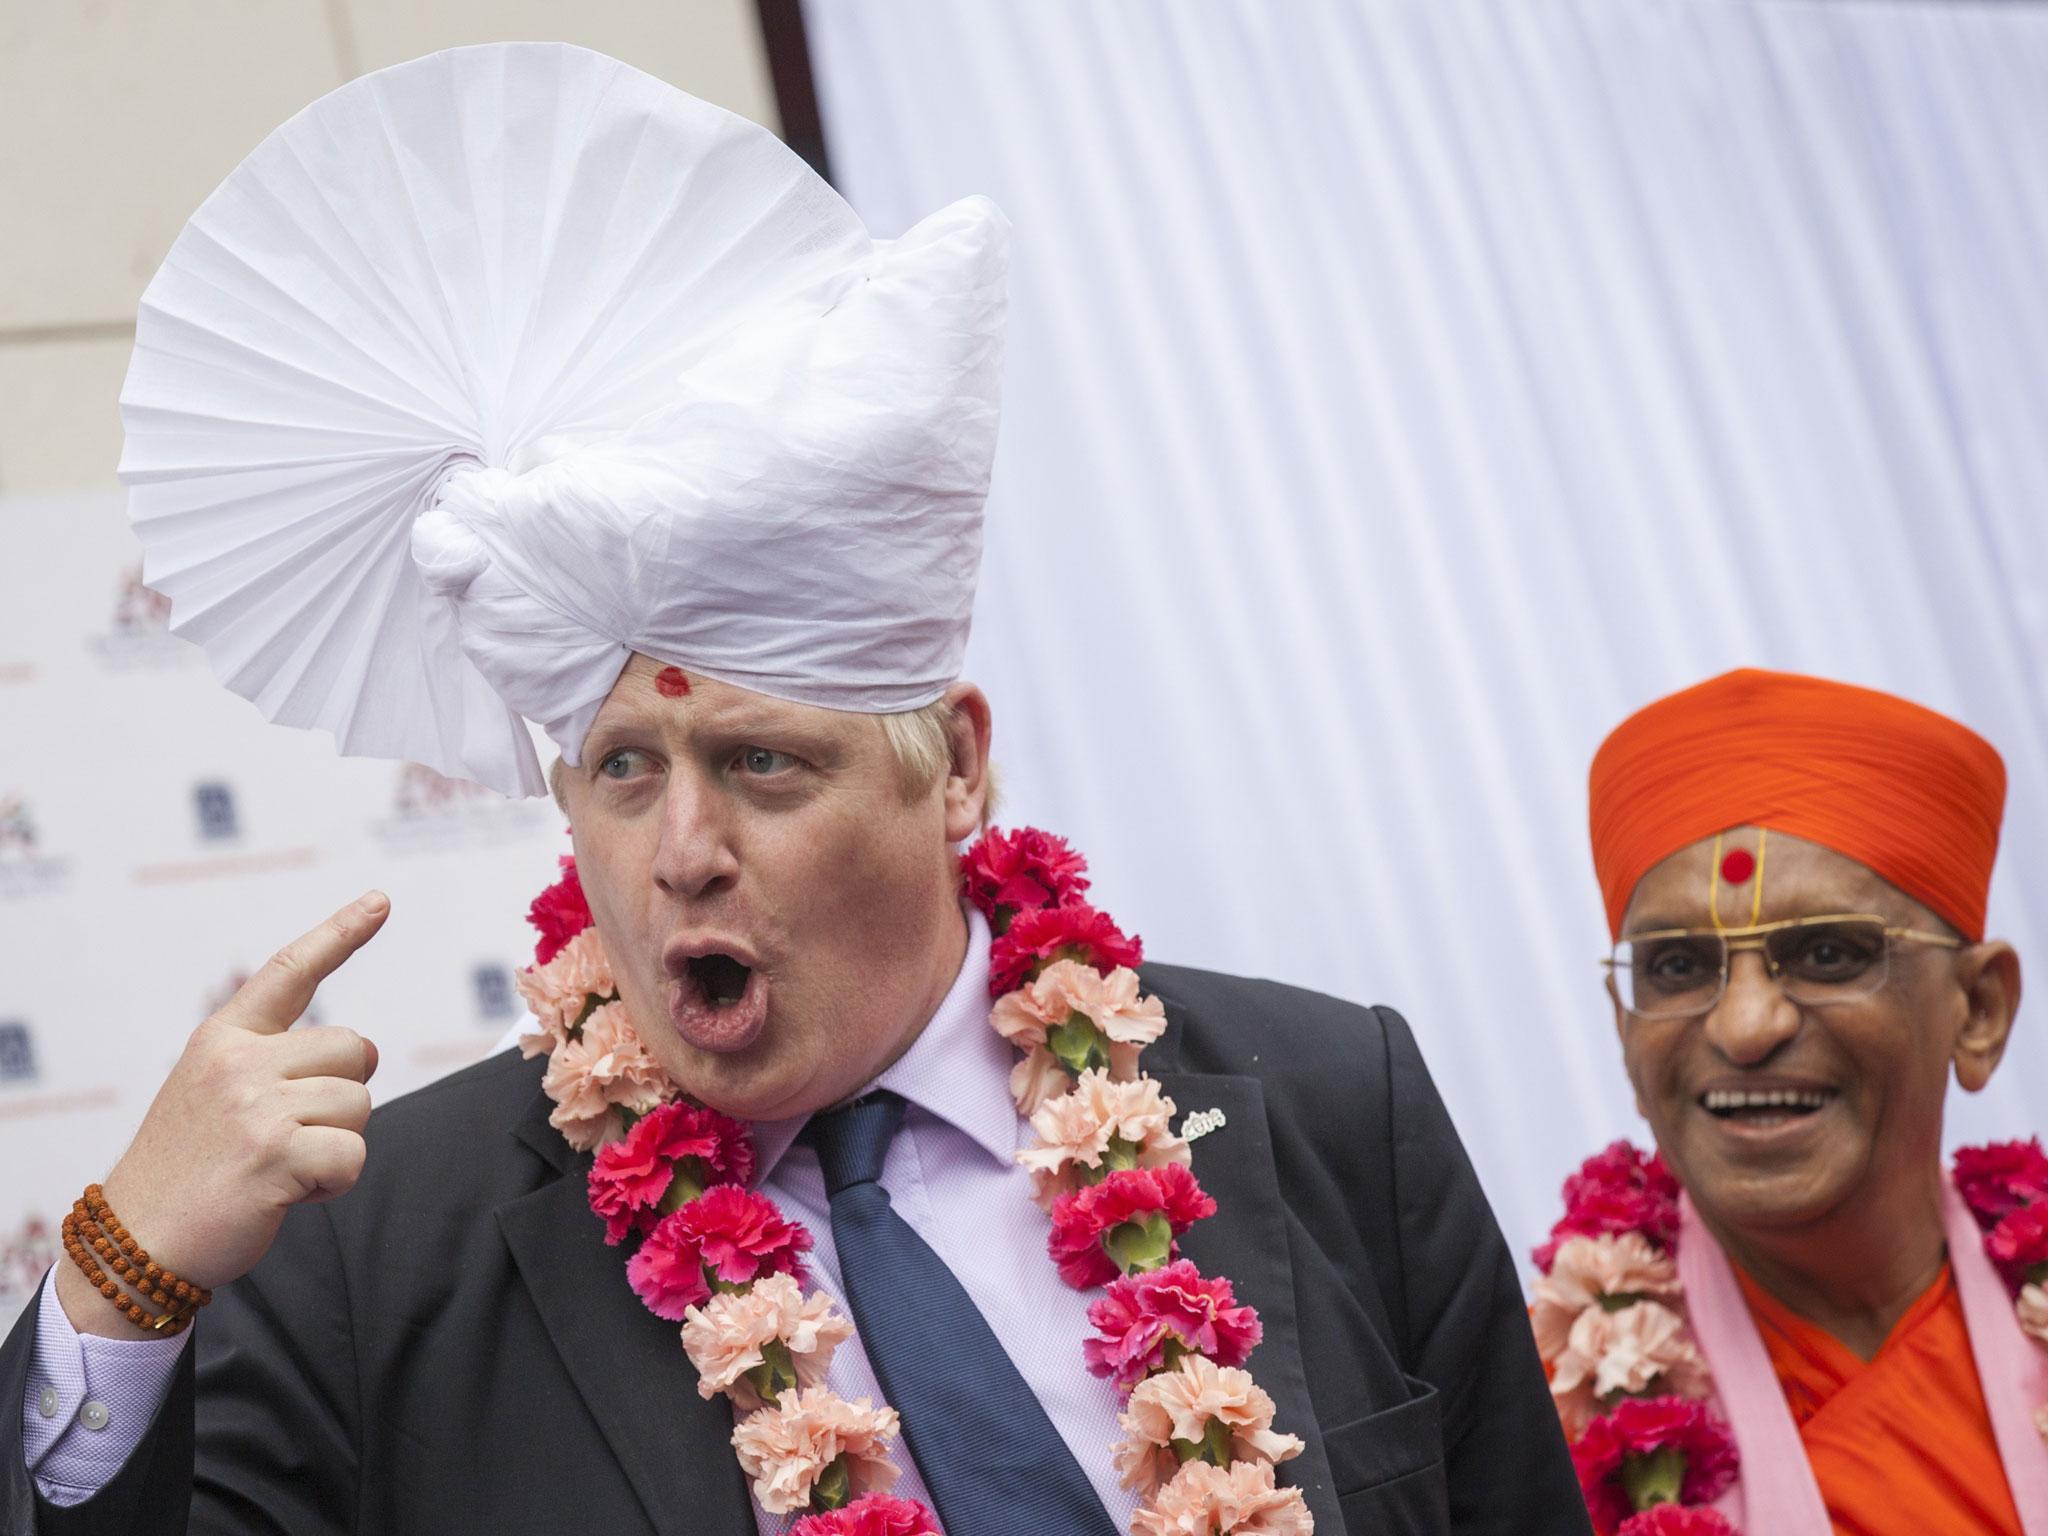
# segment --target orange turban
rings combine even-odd
[[[1596,753],[1590,773],[1590,827],[1594,861],[1614,937],[1636,885],[1653,866],[1684,847],[1734,826],[1755,825],[1807,839],[1859,862],[1948,921],[1970,941],[1980,940],[2005,795],[2005,769],[1997,750],[1977,734],[1944,716],[1892,695],[1812,677],[1739,669],[1654,702],[1616,727]]]

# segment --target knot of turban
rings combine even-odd
[[[1589,789],[1590,839],[1611,933],[1618,938],[1628,903],[1641,877],[1670,854],[1735,826],[1754,825],[1804,838],[1855,860],[1933,911],[1973,942],[1981,939],[2005,796],[2005,769],[1997,750],[1974,732],[1949,718],[1893,695],[1813,677],[1739,669],[1656,701],[1628,718],[1605,739],[1592,762]]]

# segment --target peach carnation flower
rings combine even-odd
[[[1202,1355],[1189,1355],[1173,1370],[1152,1376],[1136,1387],[1119,1422],[1127,1437],[1114,1448],[1114,1460],[1124,1486],[1149,1495],[1169,1482],[1182,1464],[1171,1446],[1174,1440],[1203,1442],[1212,1422],[1220,1422],[1229,1432],[1231,1461],[1281,1462],[1300,1454],[1304,1444],[1298,1437],[1272,1432],[1275,1403],[1244,1369],[1219,1366]]]
[[[836,1461],[843,1461],[853,1496],[887,1489],[899,1473],[888,1457],[889,1445],[899,1430],[898,1414],[889,1407],[874,1408],[866,1397],[850,1403],[820,1385],[783,1395],[777,1403],[745,1418],[732,1434],[732,1443],[760,1505],[771,1514],[785,1514],[807,1507],[819,1477]]]
[[[1238,1462],[1226,1469],[1201,1461],[1187,1462],[1133,1519],[1132,1536],[1311,1536],[1314,1523],[1299,1489],[1276,1487],[1272,1465],[1264,1462]]]
[[[1534,1286],[1531,1318],[1540,1354],[1546,1363],[1555,1361],[1564,1350],[1570,1330],[1587,1308],[1597,1306],[1604,1297],[1634,1296],[1651,1298],[1676,1296],[1680,1290],[1675,1261],[1635,1231],[1594,1236],[1571,1236],[1558,1246],[1550,1273],[1538,1276]]]
[[[1080,961],[1060,960],[1048,965],[1036,979],[996,999],[990,1022],[1006,1040],[1029,1054],[1012,1077],[1012,1089],[1022,1114],[1033,1115],[1052,1094],[1046,1092],[1053,1074],[1059,1074],[1064,1087],[1065,1071],[1046,1045],[1047,1033],[1077,1013],[1090,1020],[1108,1041],[1109,1077],[1120,1082],[1137,1078],[1139,1052],[1163,1033],[1167,1022],[1161,1001],[1140,995],[1137,972],[1122,966],[1105,976]]]
[[[707,1400],[722,1391],[731,1393],[737,1413],[744,1416],[762,1408],[765,1403],[747,1373],[764,1364],[764,1347],[778,1341],[791,1357],[799,1389],[822,1385],[834,1349],[853,1335],[852,1325],[833,1308],[830,1298],[821,1293],[805,1298],[800,1284],[790,1275],[777,1273],[758,1280],[746,1291],[716,1293],[705,1305],[689,1307],[682,1329],[683,1347],[699,1373],[698,1391]]]
[[[516,987],[539,1023],[540,1033],[524,1033],[518,1038],[523,1057],[547,1053],[566,1041],[589,996],[609,997],[617,988],[597,929],[592,925],[569,940],[548,963],[515,974]]]
[[[548,1118],[575,1150],[588,1151],[621,1138],[625,1130],[621,1108],[644,1114],[675,1093],[675,1087],[636,1036],[622,1002],[602,1004],[584,1021],[577,1038],[563,1041],[551,1053],[541,1086],[556,1105]]]
[[[1659,1302],[1640,1301],[1612,1313],[1596,1305],[1583,1311],[1570,1329],[1566,1346],[1555,1360],[1551,1389],[1569,1436],[1577,1436],[1600,1410],[1600,1401],[1618,1395],[1644,1395],[1655,1383],[1658,1394],[1693,1398],[1705,1395],[1710,1374],[1679,1315]]]
[[[2048,1344],[2048,1289],[2037,1283],[2030,1282],[2023,1287],[2016,1303],[2018,1319],[2023,1330],[2039,1342]]]
[[[1019,1060],[1012,1071],[1010,1085],[1019,1113],[1028,1118],[1036,1114],[1044,1105],[1071,1090],[1073,1077],[1048,1048],[1040,1046]]]
[[[1192,1162],[1188,1144],[1169,1129],[1175,1106],[1149,1077],[1121,1083],[1099,1068],[1083,1072],[1071,1091],[1044,1103],[1029,1121],[1041,1144],[1018,1152],[1016,1159],[1033,1173],[1034,1199],[1047,1211],[1060,1196],[1082,1185],[1081,1169],[1101,1169],[1113,1137],[1136,1147],[1136,1166],[1151,1167]]]

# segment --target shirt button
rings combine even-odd
[[[55,1417],[59,1407],[59,1394],[53,1386],[45,1386],[40,1393],[38,1401],[39,1411],[44,1418]]]
[[[79,1420],[88,1430],[97,1431],[105,1428],[109,1419],[108,1409],[101,1403],[96,1401],[88,1401],[82,1407],[79,1414]]]

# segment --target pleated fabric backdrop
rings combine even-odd
[[[1964,718],[2003,749],[2012,787],[1992,924],[2048,975],[2048,535],[2048,7],[1778,0],[1116,0],[806,0],[806,14],[835,178],[878,234],[970,191],[992,194],[1017,225],[1007,408],[970,671],[993,696],[1010,814],[1068,832],[1093,856],[1101,896],[1163,959],[1288,980],[1407,1012],[1517,1249],[1553,1219],[1562,1174],[1610,1136],[1647,1134],[1634,1114],[1596,964],[1607,948],[1585,841],[1585,769],[1605,729],[1649,698],[1739,664],[1807,670],[1895,690]],[[2042,1130],[2048,1047],[2034,1007],[1989,1092],[1951,1101],[1951,1142]]]

